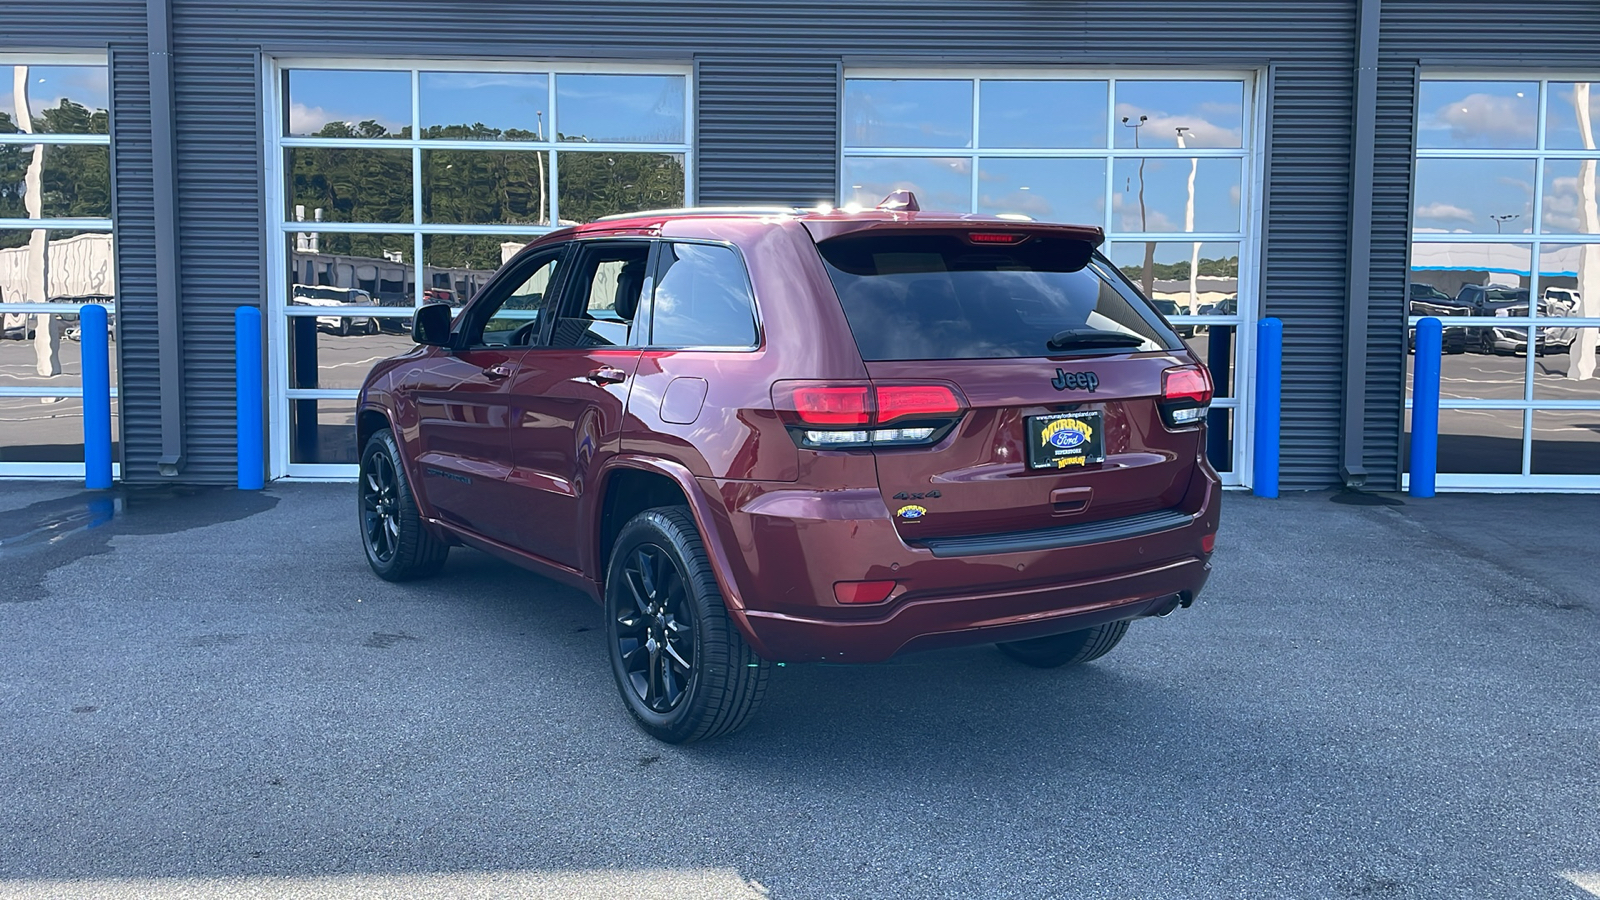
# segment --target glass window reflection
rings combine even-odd
[[[0,396],[0,463],[83,463],[83,401],[77,397]],[[119,402],[114,398],[111,403],[113,445],[112,458],[117,459],[120,453]]]
[[[977,212],[984,214],[1021,214],[1043,221],[1101,225],[1105,219],[1104,202],[1105,160],[1100,158],[985,158],[980,161],[978,171],[979,202]]]
[[[1495,315],[1497,309],[1521,303],[1525,309],[1517,315],[1526,315],[1527,287],[1532,247],[1528,244],[1415,242],[1411,247],[1410,286],[1411,315]]]
[[[338,232],[304,232],[287,235],[289,305],[325,308],[330,316],[339,314],[340,308],[384,306],[409,308],[414,305],[415,279],[413,236],[409,234],[373,234]],[[366,322],[357,323],[357,330],[364,330]]]
[[[1107,143],[1108,83],[1103,81],[1021,81],[985,80],[980,83],[979,142],[985,148],[1103,148]]]
[[[1241,226],[1240,216],[1242,161],[1236,158],[1197,158],[1150,157],[1115,159],[1113,174],[1113,229],[1125,232],[1237,232]],[[1195,174],[1193,192],[1188,188],[1191,172]],[[1192,210],[1193,229],[1186,227]]]
[[[1529,233],[1532,229],[1534,161],[1530,159],[1453,159],[1427,158],[1417,160],[1414,192],[1414,230],[1418,232],[1444,232],[1486,234]]]
[[[405,71],[371,71],[296,69],[287,72],[286,131],[287,135],[353,138],[384,138],[409,137],[411,133],[411,102],[410,73]]]
[[[1418,89],[1417,143],[1421,148],[1448,148],[1533,149],[1537,143],[1538,82],[1424,81]]]
[[[844,101],[844,144],[848,147],[966,148],[973,146],[972,121],[973,80],[881,79],[851,79],[846,82]]]
[[[673,75],[589,75],[561,74],[556,76],[557,92],[557,129],[561,141],[653,143],[682,143],[686,138],[685,115],[685,78]]]
[[[38,133],[107,134],[109,124],[107,70],[104,66],[34,66],[0,66],[0,133]],[[25,98],[18,96],[15,87],[20,74]],[[28,121],[24,122],[22,114],[25,107]]]
[[[1179,315],[1238,316],[1239,243],[1233,242],[1118,242],[1111,245],[1107,253],[1113,264],[1168,316]]]
[[[315,399],[291,399],[289,403],[290,461],[296,463],[351,464],[358,462],[356,443],[355,400]]]
[[[0,231],[0,302],[65,302],[70,303],[101,302],[114,298],[116,282],[114,244],[112,233],[43,229]],[[42,273],[48,273],[48,290],[45,285]]]
[[[290,387],[298,389],[359,389],[373,365],[384,359],[404,353],[414,348],[409,331],[409,318],[405,317],[291,317],[285,320],[285,339],[289,354]]]
[[[1571,234],[1600,234],[1600,211],[1597,207],[1597,190],[1600,186],[1597,171],[1600,167],[1600,159],[1548,159],[1545,164],[1541,203],[1541,231],[1548,233]]]
[[[1241,148],[1243,144],[1244,86],[1242,81],[1119,81],[1115,85],[1116,100],[1114,114],[1118,121],[1114,146],[1121,148],[1177,148],[1182,143],[1185,148]]]
[[[682,154],[640,153],[580,153],[564,152],[559,156],[558,199],[561,224],[574,224],[593,221],[605,215],[644,210],[682,207],[685,201],[684,158]]]
[[[1537,315],[1568,318],[1600,318],[1600,243],[1570,244],[1541,244],[1539,255],[1539,280],[1541,301],[1537,309]]]
[[[110,163],[109,146],[100,144],[37,145],[0,143],[0,218],[36,218],[28,211],[27,190],[32,177],[37,174],[40,187],[40,218],[109,218],[111,214]]]
[[[895,190],[909,190],[915,193],[922,209],[967,212],[971,205],[971,159],[965,158],[847,158],[844,162],[843,194],[845,203],[855,203],[869,207],[874,206]]]
[[[412,221],[412,156],[409,150],[326,147],[296,147],[286,150],[290,187],[287,214],[289,221],[315,221],[320,212],[321,221],[342,222],[408,223]]]
[[[547,189],[548,153],[533,151],[494,151],[426,150],[422,153],[423,165],[422,200],[424,221],[457,224],[545,224],[549,222]],[[569,154],[563,161],[571,161]]]
[[[1523,439],[1523,411],[1519,409],[1441,409],[1439,417],[1438,472],[1443,473],[1518,474],[1522,472]]]
[[[1600,336],[1600,322],[1593,326],[1580,327],[1558,326],[1540,326],[1536,329],[1544,354],[1536,356],[1534,367],[1533,396],[1536,401],[1581,401],[1600,404],[1600,377],[1594,377],[1600,370],[1600,360],[1597,356],[1596,341]],[[1596,474],[1600,474],[1600,464],[1596,464]]]
[[[537,236],[533,235],[498,235],[469,234],[465,235],[423,235],[423,274],[424,302],[444,302],[462,306],[469,301],[497,270]]]
[[[1531,471],[1535,474],[1564,475],[1600,475],[1600,409],[1577,410],[1534,410],[1532,424]]]
[[[422,137],[439,139],[541,141],[546,139],[546,128],[549,118],[549,82],[546,74],[422,72],[419,76],[419,105]]]
[[[1546,148],[1554,150],[1593,150],[1600,147],[1600,90],[1596,90],[1591,82],[1553,82],[1547,85],[1548,96],[1546,102]]]

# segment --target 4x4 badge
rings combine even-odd
[[[1099,382],[1098,376],[1093,371],[1083,372],[1067,372],[1057,367],[1055,376],[1051,382],[1053,387],[1058,391],[1071,390],[1085,390],[1092,393],[1097,389]]]

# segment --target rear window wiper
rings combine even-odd
[[[1086,348],[1114,348],[1142,346],[1145,342],[1144,338],[1132,333],[1089,328],[1063,330],[1057,333],[1048,341],[1047,346],[1049,350],[1062,350]]]

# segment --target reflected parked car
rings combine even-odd
[[[291,305],[327,307],[370,307],[376,305],[370,294],[361,289],[326,286],[297,285],[292,288]],[[316,317],[318,327],[342,336],[358,333],[370,335],[378,333],[380,325],[377,318],[369,316],[345,316],[332,315]]]
[[[1176,301],[1163,299],[1152,299],[1151,304],[1165,317],[1170,321],[1174,317],[1183,314]],[[1195,333],[1195,326],[1185,324],[1173,324],[1173,328],[1180,336],[1186,338],[1193,337]]]
[[[1452,297],[1434,286],[1420,283],[1409,283],[1408,315],[1415,317],[1430,317],[1445,318],[1472,315],[1471,307],[1459,304]],[[1465,352],[1469,339],[1469,329],[1465,326],[1455,326],[1446,324],[1442,331],[1442,351],[1447,354],[1459,354]],[[1408,329],[1408,350],[1414,353],[1416,332],[1415,326]]]
[[[1527,317],[1531,295],[1529,289],[1498,285],[1466,285],[1455,299],[1456,303],[1468,305],[1471,315],[1510,318]],[[1469,342],[1480,352],[1489,354],[1510,353],[1526,353],[1528,349],[1528,328],[1495,325],[1470,329]],[[1576,330],[1566,327],[1548,327],[1538,329],[1535,355],[1568,351],[1575,338]],[[1566,314],[1565,306],[1553,300],[1540,299],[1539,313],[1544,316],[1558,316]]]

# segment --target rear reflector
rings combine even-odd
[[[842,604],[865,604],[878,603],[887,599],[896,586],[896,581],[887,581],[838,582],[834,584],[835,599]]]
[[[1216,533],[1212,533],[1203,536],[1201,541],[1202,551],[1206,553],[1211,553],[1214,549],[1216,537]]]

